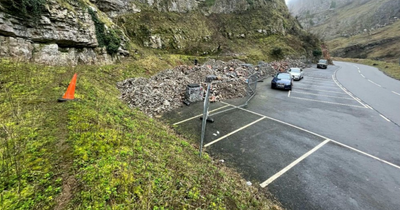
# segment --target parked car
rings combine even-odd
[[[297,80],[298,82],[298,80],[303,79],[304,75],[303,70],[300,68],[290,68],[288,71],[291,75],[293,79],[293,80]]]
[[[317,64],[317,68],[320,68],[327,69],[328,65],[328,61],[324,59],[321,59]]]
[[[280,89],[284,89],[291,90],[293,85],[293,80],[291,74],[287,73],[277,73],[274,77],[271,82],[271,88],[273,89],[277,88]]]

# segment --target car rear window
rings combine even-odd
[[[277,78],[282,79],[291,79],[291,76],[288,74],[279,74],[278,73]]]

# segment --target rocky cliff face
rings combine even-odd
[[[377,29],[391,24],[397,20],[400,15],[400,0],[383,0],[379,1],[373,0],[292,0],[288,6],[292,14],[298,18],[303,27],[318,35],[325,40],[330,40],[339,37],[347,37],[366,32],[373,31]]]
[[[88,7],[83,7],[77,3],[68,4],[68,6],[63,6],[57,1],[53,0],[47,2],[39,18],[35,21],[27,20],[27,17],[22,17],[14,14],[3,7],[0,7],[0,57],[12,57],[24,61],[30,61],[52,65],[75,65],[79,63],[86,64],[98,64],[111,63],[118,55],[110,56],[104,48],[99,48],[99,44],[97,38],[95,24],[92,17],[88,12]],[[2,1],[3,5],[11,3]]]
[[[126,50],[127,43],[134,43],[134,46],[160,49],[175,53],[183,53],[201,55],[220,52],[224,49],[231,52],[236,50],[239,41],[234,41],[233,45],[227,44],[233,40],[245,40],[266,38],[273,35],[284,36],[291,33],[305,42],[311,38],[300,29],[299,24],[291,17],[283,0],[89,0],[40,0],[46,3],[44,7],[39,10],[40,14],[33,22],[33,14],[20,15],[15,11],[20,9],[11,6],[11,0],[0,0],[0,57],[12,57],[22,60],[54,65],[98,64],[109,63],[130,53]],[[314,47],[305,43],[300,43],[300,48],[294,44],[285,51],[296,52],[298,47],[303,52],[305,46]]]

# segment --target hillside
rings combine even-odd
[[[214,161],[206,154],[199,158],[196,141],[183,139],[162,123],[148,117],[138,110],[133,110],[120,100],[116,83],[127,77],[147,76],[147,71],[134,62],[99,67],[95,66],[55,67],[13,62],[2,59],[0,63],[1,74],[0,81],[0,169],[0,209],[164,209],[280,209],[268,197],[268,193],[258,188],[246,185],[246,180],[241,179],[239,174]],[[57,98],[61,97],[75,71],[79,74],[75,96],[77,100],[64,103],[57,103]]]
[[[358,58],[380,60],[387,61],[395,63],[399,63],[400,53],[400,21],[398,21],[389,27],[385,27],[374,31],[373,32],[356,35],[348,38],[342,37],[331,40],[327,42],[333,55],[339,57]]]
[[[109,64],[128,57],[138,59],[144,54],[150,52],[154,54],[183,54],[195,56],[220,56],[230,58],[239,58],[250,61],[269,60],[279,59],[288,56],[294,57],[311,56],[313,50],[319,49],[319,40],[302,29],[296,20],[289,13],[283,0],[215,0],[199,1],[195,0],[185,1],[159,0],[155,1],[135,0],[80,0],[76,1],[68,0],[0,0],[0,56],[15,58],[19,60],[54,65],[101,64]],[[280,54],[273,54],[274,50],[278,49]]]
[[[248,186],[238,173],[226,167],[206,154],[200,159],[197,148],[198,142],[191,139],[184,139],[160,121],[149,117],[137,109],[132,109],[123,101],[115,84],[128,78],[149,77],[163,70],[181,65],[190,65],[197,58],[201,63],[209,58],[229,59],[238,58],[246,62],[268,61],[288,57],[307,57],[320,48],[318,39],[302,29],[297,21],[293,18],[282,0],[153,0],[0,0],[0,202],[0,209],[280,209],[268,192],[254,185]],[[78,74],[75,96],[77,100],[62,104],[55,102],[65,91],[74,72]]]
[[[295,15],[304,28],[315,34],[327,42],[333,56],[339,56],[360,58],[383,59],[389,61],[393,61],[397,60],[400,53],[396,36],[398,34],[398,22],[400,15],[400,1],[396,0],[321,0],[292,0],[288,6],[292,14]],[[389,51],[384,50],[387,46],[391,46]]]

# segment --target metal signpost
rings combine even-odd
[[[204,102],[204,107],[203,111],[202,124],[201,136],[200,149],[200,157],[202,156],[202,152],[203,144],[205,136],[206,125],[209,115],[208,108],[209,110],[209,97],[210,89],[212,81],[216,80],[217,78],[217,77],[213,75],[210,75],[206,77],[206,81],[207,85],[206,94]]]

